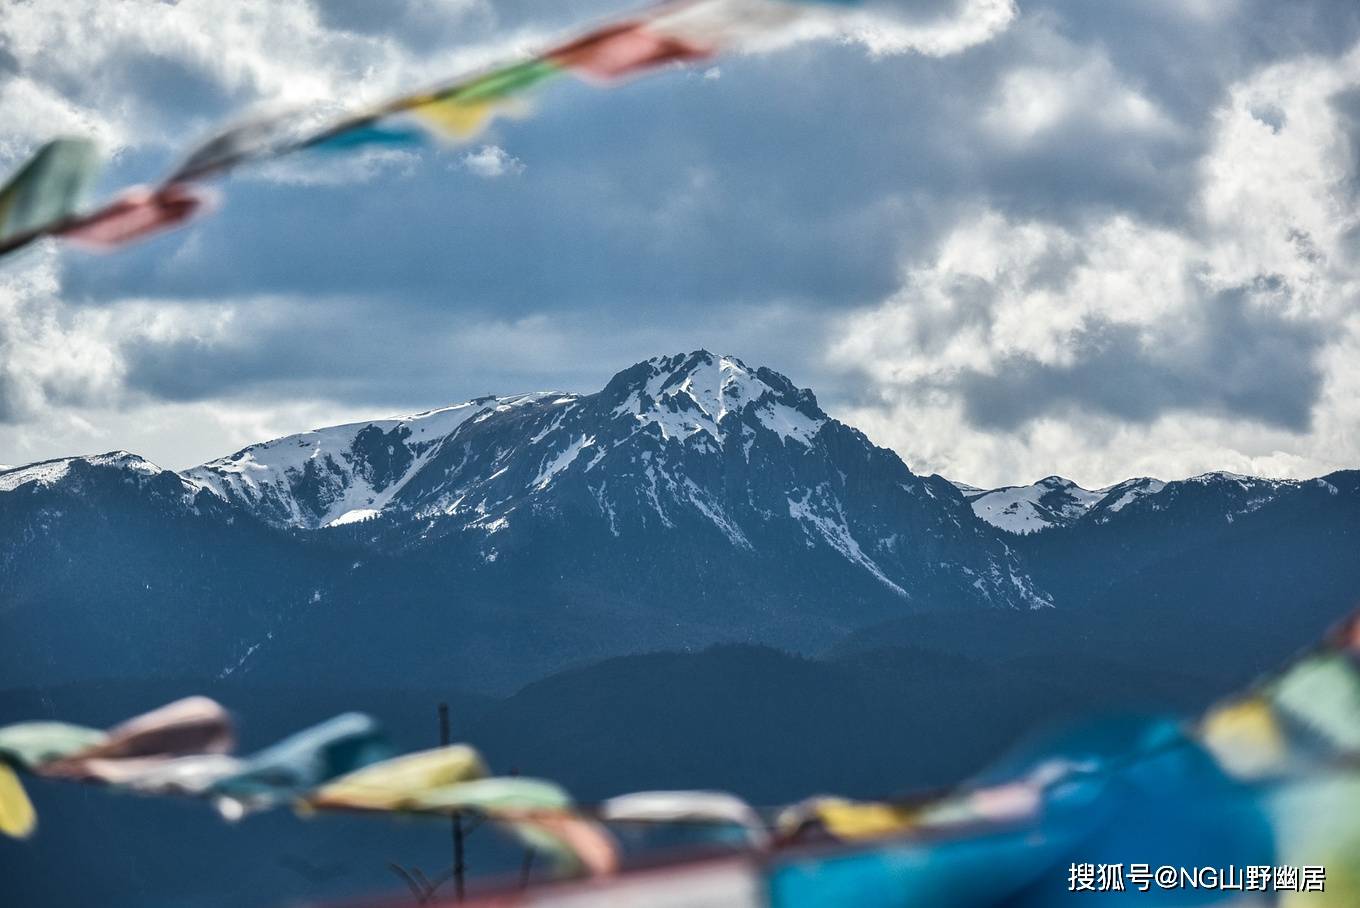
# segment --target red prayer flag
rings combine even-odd
[[[563,67],[599,80],[615,79],[672,62],[697,60],[712,56],[713,49],[696,45],[683,39],[655,31],[644,22],[625,22],[605,27],[546,53],[545,58]]]
[[[129,190],[99,210],[58,231],[58,235],[82,245],[105,249],[115,248],[146,236],[182,225],[205,208],[209,197],[186,184],[175,183],[155,189],[140,187]]]

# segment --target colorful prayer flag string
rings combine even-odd
[[[1135,854],[1223,867],[1261,863],[1327,867],[1334,905],[1360,902],[1360,620],[1357,615],[1320,647],[1247,692],[1213,708],[1197,721],[1107,719],[1074,728],[947,793],[910,799],[866,802],[819,796],[763,816],[737,797],[719,792],[638,792],[591,806],[576,804],[564,789],[549,781],[491,774],[476,749],[458,744],[396,756],[374,719],[351,712],[301,731],[253,755],[233,757],[234,728],[224,708],[203,697],[185,698],[103,731],[55,721],[0,727],[0,833],[13,837],[33,835],[38,820],[17,773],[135,793],[209,800],[228,818],[288,804],[303,814],[334,812],[484,817],[550,860],[562,876],[594,878],[590,893],[640,903],[677,885],[702,886],[712,866],[677,864],[667,876],[606,882],[624,872],[621,848],[610,827],[646,824],[698,826],[731,845],[733,829],[747,858],[719,874],[740,898],[734,904],[803,906],[846,903],[937,904],[943,892],[957,905],[1030,904],[1025,896],[1050,891],[1066,866],[1078,867],[1093,854]],[[1224,889],[1222,900],[1200,890],[1196,904],[1229,904],[1238,890]],[[571,905],[576,889],[558,893]],[[554,904],[551,892],[532,904]]]
[[[239,167],[310,149],[349,151],[362,147],[419,143],[429,136],[462,143],[480,134],[496,117],[523,110],[527,95],[546,82],[568,75],[603,86],[666,66],[707,60],[816,15],[825,16],[860,5],[858,0],[670,0],[585,31],[532,57],[397,98],[317,126],[298,111],[251,119],[220,131],[188,154],[181,165],[157,186],[129,188],[93,211],[81,212],[82,199],[98,168],[92,144],[80,139],[59,139],[45,145],[0,192],[0,257],[48,235],[91,249],[114,250],[149,236],[182,226],[211,209],[212,196],[199,184]]]

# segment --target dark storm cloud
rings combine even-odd
[[[211,337],[131,338],[119,350],[128,387],[137,394],[175,401],[248,399],[274,401],[312,397],[323,386],[329,398],[389,412],[419,410],[477,396],[536,390],[597,390],[622,366],[660,350],[696,350],[704,339],[721,336],[757,361],[768,363],[810,384],[805,364],[815,360],[827,326],[817,318],[783,308],[730,306],[720,314],[673,312],[661,317],[623,320],[609,310],[595,309],[519,320],[475,321],[463,313],[389,313],[382,304],[355,300],[330,300],[325,310],[313,305],[262,302],[242,310],[228,332]],[[368,325],[361,339],[355,335],[353,324]]]
[[[857,141],[866,131],[834,91],[809,94],[796,106],[769,104],[755,91],[724,92],[719,83],[677,75],[630,85],[607,94],[571,84],[557,87],[534,119],[501,125],[493,137],[526,166],[513,178],[487,182],[458,166],[460,150],[424,154],[412,172],[383,172],[362,186],[290,186],[234,179],[223,211],[190,232],[115,259],[69,260],[67,288],[76,297],[103,298],[135,285],[138,295],[217,298],[226,293],[363,293],[383,296],[399,307],[489,309],[510,314],[599,303],[717,305],[732,301],[801,298],[832,306],[866,302],[891,290],[920,184],[896,175],[902,158],[923,158],[881,140]],[[166,261],[167,251],[192,241],[195,251],[180,267]],[[766,64],[749,64],[755,78],[775,79]]]
[[[146,295],[218,297],[225,292],[360,292],[387,296],[398,306],[487,306],[519,311],[606,302],[629,306],[656,301],[705,306],[759,299],[802,299],[807,305],[834,309],[862,305],[893,290],[902,257],[925,252],[960,204],[982,196],[1019,211],[1075,222],[1095,208],[1176,220],[1187,193],[1175,176],[1193,160],[1176,142],[1131,144],[1128,137],[1074,123],[1068,132],[1021,150],[999,149],[978,133],[976,121],[1009,57],[1002,43],[943,61],[911,56],[869,60],[858,48],[820,48],[725,63],[720,81],[675,72],[605,92],[570,84],[553,88],[530,120],[500,124],[491,136],[527,167],[517,179],[483,182],[455,167],[459,151],[427,153],[413,173],[383,174],[363,186],[282,187],[236,179],[225,211],[202,225],[193,268],[171,269],[148,246],[116,261],[72,262],[67,286],[77,295],[103,297],[129,286]]]
[[[1073,361],[1055,366],[1024,357],[1002,360],[994,374],[967,372],[956,381],[970,419],[981,427],[1011,431],[1038,417],[1074,411],[1095,413],[1134,423],[1148,423],[1167,412],[1190,411],[1245,419],[1297,432],[1307,431],[1323,377],[1315,358],[1326,338],[1321,325],[1290,320],[1278,314],[1279,306],[1259,304],[1258,295],[1274,296],[1281,290],[1276,282],[1266,281],[1256,287],[1231,289],[1207,297],[1189,325],[1151,328],[1091,321],[1066,346]]]

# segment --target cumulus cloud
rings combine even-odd
[[[487,179],[494,179],[505,176],[521,174],[525,168],[524,163],[496,145],[484,145],[477,149],[465,153],[460,160],[462,166],[474,175]]]
[[[59,289],[48,251],[35,266],[0,273],[0,423],[16,423],[35,418],[51,406],[99,401],[103,389],[115,375],[116,365],[98,343],[92,343],[92,327],[61,318],[54,305]]]
[[[981,209],[961,217],[926,263],[909,267],[895,296],[849,320],[830,357],[868,376],[882,397],[864,416],[934,469],[989,483],[1020,462],[1096,472],[1095,481],[1111,481],[1166,452],[1166,444],[1189,424],[1213,427],[1175,441],[1182,462],[1211,467],[1213,459],[1267,463],[1291,474],[1360,461],[1360,446],[1341,428],[1355,413],[1337,394],[1360,370],[1338,352],[1353,349],[1358,281],[1355,148],[1345,100],[1360,83],[1360,48],[1340,60],[1312,58],[1272,66],[1232,88],[1213,118],[1211,145],[1197,166],[1198,184],[1189,225],[1173,230],[1116,214],[1071,227]],[[1293,461],[1260,451],[1263,440],[1310,453]],[[1253,439],[1227,455],[1224,439]],[[1086,434],[1086,440],[1064,455],[1062,446]]]
[[[232,311],[227,307],[183,307],[161,301],[125,300],[103,307],[72,307],[62,300],[55,248],[44,244],[0,272],[0,424],[17,424],[46,420],[66,408],[119,407],[128,401],[126,349],[137,346],[203,343],[232,333]]]

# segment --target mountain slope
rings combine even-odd
[[[356,531],[369,542],[391,551],[441,545],[447,550],[472,552],[486,563],[523,550],[525,543],[566,525],[567,535],[707,539],[727,557],[767,558],[807,550],[836,569],[863,574],[903,601],[952,601],[1018,608],[1046,606],[1046,597],[1030,584],[1003,541],[970,519],[957,493],[946,482],[914,476],[894,453],[873,446],[862,434],[827,417],[811,394],[769,369],[751,369],[737,359],[700,351],[638,363],[593,395],[540,394],[482,400],[414,417],[327,429],[257,445],[184,474],[274,525],[312,529],[383,517],[382,522]],[[627,543],[604,540],[603,545],[627,549]]]
[[[309,599],[330,571],[333,557],[256,521],[238,511],[201,486],[134,456],[121,453],[52,461],[0,474],[0,634],[15,642],[0,665],[0,686],[89,678],[198,675],[240,657],[237,649],[266,635],[278,620]]]
[[[1212,667],[1232,684],[1243,683],[1266,665],[1279,662],[1316,638],[1360,600],[1360,471],[1344,471],[1314,480],[1285,482],[1212,474],[1169,484],[1163,492],[1138,500],[1101,521],[1087,519],[1065,527],[1017,538],[1016,545],[1036,579],[1052,593],[1061,610],[1082,614],[1072,627],[1088,626],[1106,642],[1149,664]]]
[[[308,529],[345,524],[377,516],[461,424],[479,414],[536,400],[542,395],[526,395],[513,398],[485,398],[411,416],[324,428],[255,445],[190,470],[182,475],[276,526]]]

